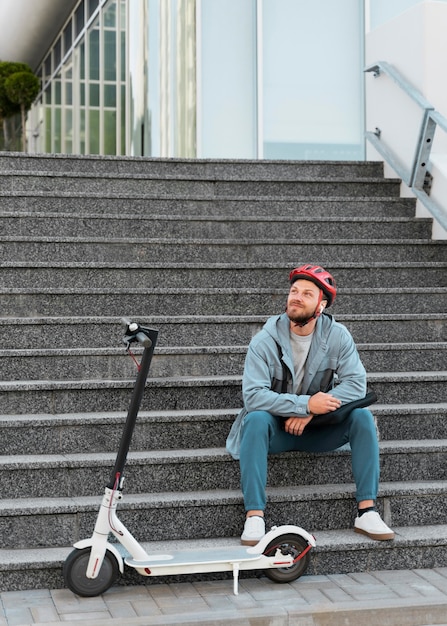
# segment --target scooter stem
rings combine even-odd
[[[115,463],[107,488],[111,489],[120,488],[124,469],[138,413],[141,403],[152,359],[158,335],[158,331],[151,329],[144,329],[144,333],[150,340],[150,345],[146,346],[144,349],[135,384],[132,394],[125,424],[123,430]],[[119,483],[117,485],[117,478]]]

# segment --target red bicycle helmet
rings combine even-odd
[[[290,271],[289,279],[291,284],[298,279],[303,279],[312,281],[322,290],[327,298],[327,308],[334,302],[336,295],[336,284],[334,279],[330,273],[320,266],[308,264],[305,264]]]

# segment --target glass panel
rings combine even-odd
[[[85,65],[85,42],[81,43],[79,47],[80,55],[79,61],[80,77],[81,80],[85,80],[86,76]]]
[[[160,58],[161,52],[160,33],[161,35],[159,0],[149,0],[148,11],[148,58],[151,59],[150,64],[150,68],[144,68],[144,76],[140,78],[141,86],[130,83],[135,92],[135,103],[144,102],[145,96],[141,93],[142,89],[147,89],[147,104],[146,117],[143,121],[146,128],[146,156],[161,156],[161,131],[160,127],[161,121],[161,96],[162,87],[160,81]],[[135,129],[135,134],[137,143],[139,138],[137,129]],[[135,62],[136,68],[138,68],[138,57]]]
[[[198,53],[201,60],[201,80],[198,86],[201,116],[199,123],[199,134],[200,142],[198,155],[207,158],[252,158],[256,155],[256,2],[252,0],[227,0],[223,2],[202,2],[200,39],[202,46]],[[273,3],[278,5],[278,0]]]
[[[147,0],[147,2],[134,2],[128,3],[128,41],[129,103],[130,133],[131,141],[130,154],[138,156],[160,156],[160,151],[154,151],[154,147],[151,143],[151,128],[158,129],[155,140],[159,139],[159,133],[160,79],[159,75],[160,35],[159,0]],[[147,75],[147,63],[143,62],[142,54],[145,50],[150,60],[151,70]]]
[[[100,67],[99,44],[99,30],[95,28],[95,29],[90,32],[88,36],[89,40],[89,76],[90,80],[99,80],[100,74]]]
[[[64,30],[63,34],[64,46],[64,54],[66,54],[70,49],[72,45],[72,22],[70,19],[70,21]]]
[[[73,104],[72,93],[73,90],[71,82],[66,82],[65,85],[65,104],[67,105],[71,105]]]
[[[81,154],[87,154],[86,149],[86,111],[83,107],[80,111],[79,124],[80,133],[79,142],[79,148]]]
[[[100,105],[100,87],[99,83],[90,83],[89,88],[89,105],[95,107],[99,107]]]
[[[126,27],[126,0],[121,0],[120,3],[120,25],[121,29],[125,29]]]
[[[65,108],[65,135],[64,139],[65,141],[64,152],[68,153],[72,153],[73,144],[72,140],[73,136],[73,112],[71,108]]]
[[[125,155],[126,153],[126,90],[125,86],[121,86],[121,121],[120,119],[121,126],[121,149],[120,154]]]
[[[312,3],[305,0],[263,0],[263,66],[263,83],[262,94],[264,118],[263,122],[264,158],[328,159],[362,159],[364,151],[362,106],[363,98],[362,55],[362,2],[358,0],[316,0]]]
[[[43,102],[48,105],[51,104],[52,100],[52,97],[51,86],[52,85],[48,86],[44,92],[43,97]]]
[[[44,62],[45,68],[45,76],[47,80],[51,77],[52,72],[51,53],[50,53],[45,60],[45,64]]]
[[[76,11],[75,16],[74,25],[75,23],[75,38],[79,35],[84,27],[85,22],[84,11],[84,0],[82,0]]]
[[[121,59],[121,74],[120,78],[122,82],[126,80],[126,34],[123,30],[120,34],[120,41],[121,49],[120,47]]]
[[[116,27],[116,4],[115,0],[112,0],[104,11],[103,21],[104,27],[112,27],[112,28]]]
[[[88,154],[100,154],[100,143],[99,139],[100,133],[100,118],[98,110],[89,110],[89,147]]]
[[[116,72],[116,33],[113,31],[104,31],[104,80],[114,81],[117,79]]]
[[[54,80],[52,84],[53,86],[53,98],[52,100],[53,104],[60,105],[62,100],[61,99],[61,81],[59,80]]]
[[[89,0],[88,5],[88,17],[90,18],[93,14],[98,5],[99,1],[100,0]]]
[[[61,49],[62,47],[61,38],[59,37],[54,47],[54,67],[57,68],[61,62]]]
[[[52,130],[51,111],[51,107],[47,106],[45,109],[45,152],[49,153],[53,152],[51,143],[52,139]]]
[[[54,111],[54,116],[53,139],[53,150],[56,154],[61,152],[61,109],[57,107]]]
[[[174,156],[194,158],[197,154],[196,141],[196,121],[197,101],[196,96],[197,92],[196,83],[196,26],[195,2],[178,1],[177,6],[175,28],[175,36],[176,46],[172,53],[175,59],[175,65],[176,89],[174,107],[175,113]]]
[[[104,154],[112,155],[116,154],[116,111],[110,111],[104,110]]]
[[[106,84],[105,86],[104,84],[104,106],[107,107],[116,107],[117,102],[116,97],[116,86],[115,84],[111,85],[110,84]]]

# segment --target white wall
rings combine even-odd
[[[420,3],[369,32],[366,37],[365,62],[367,66],[379,61],[386,61],[392,65],[443,115],[447,118],[447,93],[445,67],[447,56],[447,3],[440,0],[427,0]],[[410,101],[389,78],[383,75],[375,79],[369,72],[366,77],[366,130],[373,130],[378,126],[381,130],[384,143],[399,147],[397,156],[402,165],[408,166],[412,160],[421,120],[421,110]],[[447,202],[444,190],[447,183],[447,138],[443,132],[438,129],[433,146],[433,170],[437,175],[433,183],[431,197],[443,203],[447,211]],[[447,232],[435,224],[433,236],[437,238],[447,238]],[[372,159],[380,158],[370,144],[367,148],[367,158]],[[418,215],[425,215],[427,210],[418,203]],[[395,176],[395,173],[386,168],[386,175]]]

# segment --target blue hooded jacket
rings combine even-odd
[[[245,415],[250,412],[261,410],[284,418],[309,415],[308,402],[311,396],[319,391],[325,373],[328,369],[335,372],[336,384],[331,391],[332,395],[340,399],[343,404],[364,397],[366,392],[366,373],[357,351],[353,338],[345,326],[337,322],[331,315],[324,313],[317,320],[308,356],[306,362],[301,395],[292,393],[295,383],[292,350],[289,334],[290,330],[290,321],[286,313],[268,319],[261,331],[254,336],[249,345],[246,357],[242,383],[243,407],[232,426],[226,442],[227,450],[235,459],[239,459],[240,437]],[[286,393],[282,393],[284,371],[283,362],[289,371],[289,381]]]

